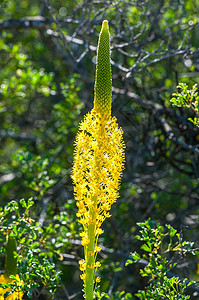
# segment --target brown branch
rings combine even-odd
[[[47,25],[51,24],[55,21],[52,19],[41,16],[29,16],[31,17],[26,17],[18,19],[12,19],[4,20],[0,20],[0,31],[10,29],[38,28],[42,28],[46,26]],[[61,19],[57,20],[62,24],[69,23],[74,23],[76,24],[80,21],[76,20],[75,20],[69,17],[70,18]]]
[[[18,133],[20,134],[9,132],[4,130],[0,130],[0,139],[7,138],[11,138],[17,140],[21,140],[28,141],[34,144],[36,143],[36,137],[34,136],[28,135],[21,133],[22,134]]]
[[[169,109],[164,108],[163,106],[157,103],[155,103],[149,100],[143,99],[142,99],[136,94],[130,91],[123,90],[119,89],[113,87],[113,93],[122,95],[126,95],[127,97],[132,99],[136,102],[143,107],[149,108],[154,116],[161,124],[168,138],[178,145],[180,145],[183,149],[191,151],[197,154],[199,154],[199,148],[196,144],[196,146],[190,145],[186,143],[181,141],[180,139],[176,137],[172,129],[165,118],[161,114],[169,113],[171,114]]]

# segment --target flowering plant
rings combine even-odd
[[[102,29],[100,33],[97,54],[97,61],[94,102],[94,108],[85,117],[79,128],[75,143],[75,151],[72,175],[74,186],[74,193],[78,209],[77,217],[79,218],[79,222],[83,225],[83,231],[81,234],[85,258],[79,262],[82,273],[81,278],[84,283],[85,299],[89,300],[93,299],[95,283],[100,282],[100,277],[94,278],[98,267],[100,267],[100,262],[96,261],[97,253],[102,250],[97,244],[99,235],[103,233],[101,226],[104,220],[110,217],[109,210],[118,197],[118,193],[122,171],[124,167],[124,149],[123,134],[122,130],[118,127],[116,118],[111,116],[112,85],[111,74],[110,51],[110,38],[108,25],[108,21],[105,20],[102,25]]]

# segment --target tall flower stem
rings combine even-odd
[[[81,233],[82,241],[81,243],[84,248],[84,259],[79,261],[80,269],[83,273],[80,276],[84,283],[85,300],[93,300],[95,283],[100,282],[100,277],[95,277],[96,271],[100,266],[100,262],[96,261],[97,254],[102,250],[97,244],[99,235],[103,233],[101,226],[105,219],[110,217],[109,211],[112,205],[119,196],[118,192],[122,173],[124,166],[124,149],[123,134],[122,130],[118,127],[116,118],[111,116],[112,87],[110,55],[110,36],[109,32],[108,21],[104,20],[102,25],[102,29],[100,33],[97,51],[97,57],[96,76],[94,94],[94,108],[84,118],[79,127],[79,131],[76,138],[75,145],[74,159],[72,173],[72,178],[74,186],[74,195],[77,202],[78,211],[77,216],[83,227],[83,232]]]
[[[88,245],[85,250],[85,258],[87,262],[85,276],[85,299],[88,300],[93,300],[94,282],[94,275],[95,259],[94,255],[95,245],[95,225],[93,224],[89,224],[88,229],[88,237],[90,241]]]
[[[96,231],[97,213],[98,209],[97,204],[97,195],[95,195],[92,199],[93,204],[89,212],[90,217],[90,221],[88,225],[88,236],[89,244],[85,247],[84,252],[85,250],[86,269],[85,274],[85,299],[88,300],[93,300],[94,289],[94,285],[95,259],[96,258],[95,243],[97,242]],[[99,178],[98,174],[100,166],[98,159],[98,154],[100,151],[101,146],[100,148],[99,142],[94,158],[95,173],[94,175],[97,183],[100,184],[99,182]],[[99,134],[102,138],[102,130],[100,130]]]

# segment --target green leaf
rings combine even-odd
[[[20,200],[20,205],[24,208],[26,208],[26,201],[23,199]]]
[[[33,290],[28,290],[27,294],[28,298],[30,298],[31,299],[33,294],[32,291]]]
[[[152,251],[151,245],[143,244],[141,247],[141,249],[145,251],[150,252]]]

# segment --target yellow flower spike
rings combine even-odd
[[[109,213],[111,206],[119,196],[118,192],[120,185],[120,181],[124,165],[124,151],[123,132],[118,126],[116,118],[111,116],[111,105],[112,93],[111,78],[110,47],[108,21],[103,21],[102,28],[100,34],[97,53],[97,60],[94,104],[94,109],[85,116],[79,127],[79,131],[76,138],[75,144],[74,159],[72,171],[72,178],[74,186],[74,196],[77,203],[78,211],[77,216],[84,230],[81,234],[82,239],[81,243],[84,249],[85,260],[80,261],[80,269],[83,273],[80,278],[84,281],[85,300],[93,300],[94,294],[95,282],[99,282],[99,276],[95,281],[95,274],[100,265],[96,260],[97,253],[102,250],[97,244],[99,235],[103,233],[101,226],[105,219],[111,216]]]

